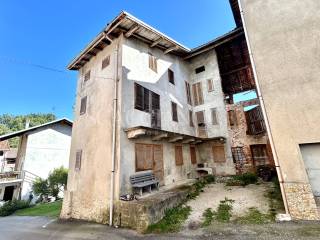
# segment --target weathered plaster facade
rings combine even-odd
[[[320,97],[318,91],[320,87],[319,74],[320,70],[319,59],[320,47],[319,43],[320,31],[319,25],[320,19],[320,2],[316,0],[293,1],[287,0],[283,1],[271,0],[241,0],[249,40],[254,60],[261,91],[265,104],[266,112],[270,126],[272,135],[284,182],[284,190],[290,213],[294,219],[320,219],[310,185],[309,179],[303,157],[300,150],[299,144],[314,143],[320,143],[320,129],[319,125],[320,111],[319,103]]]

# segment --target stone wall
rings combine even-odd
[[[317,208],[315,203],[314,196],[313,196],[310,184],[306,183],[284,183],[284,186],[288,204],[290,214],[293,220],[320,220],[319,210]]]

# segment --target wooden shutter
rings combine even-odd
[[[172,110],[172,120],[178,122],[177,106],[177,104],[173,102],[171,102]]]
[[[156,72],[157,72],[157,61],[155,57],[151,54],[149,52],[149,68]]]
[[[170,83],[175,84],[174,77],[174,72],[170,69],[168,69],[168,78]]]
[[[84,80],[85,82],[89,80],[90,80],[91,71],[90,70],[86,72],[85,75]]]
[[[135,103],[135,108],[141,110],[145,109],[144,108],[144,94],[143,87],[136,83],[135,82],[134,89],[135,102],[134,105]]]
[[[191,96],[190,88],[190,84],[189,83],[185,81],[185,85],[186,91],[187,100],[188,104],[192,105]]]
[[[153,166],[153,146],[150,144],[141,144],[138,143],[136,144],[135,145],[136,166],[136,171],[152,170]]]
[[[195,146],[190,146],[190,152],[191,162],[192,164],[196,164],[197,163],[196,156],[196,150]]]
[[[144,105],[143,110],[147,112],[150,112],[150,91],[148,89],[144,88],[143,89],[144,94],[143,98],[144,102],[143,103]]]
[[[80,115],[85,114],[86,113],[87,103],[87,96],[86,96],[82,98],[81,97],[80,108]]]
[[[191,127],[194,127],[193,118],[193,113],[190,109],[189,112],[189,123]]]
[[[216,108],[212,108],[211,111],[212,125],[218,125],[217,111]]]
[[[213,80],[212,79],[208,79],[207,82],[208,93],[209,92],[210,92],[214,90],[213,84]]]
[[[196,115],[198,126],[203,126],[205,124],[204,115],[204,111],[198,111],[200,112],[196,112]]]
[[[103,59],[102,62],[102,69],[106,68],[110,63],[110,55],[109,55]]]
[[[151,92],[151,127],[154,128],[160,129],[161,127],[161,120],[160,103],[160,96],[157,94],[153,92]]]
[[[202,87],[201,82],[197,82],[199,83],[193,84],[192,88],[193,86],[193,90],[194,104],[195,106],[203,104],[203,98]]]
[[[183,165],[183,147],[181,146],[175,146],[175,161],[177,166],[179,166]]]
[[[82,153],[82,150],[78,150],[77,152],[76,150],[76,155],[75,168],[76,170],[80,170],[81,168]]]
[[[230,110],[229,112],[228,110],[228,114],[229,122],[230,126],[236,125],[237,123],[236,114],[234,110]]]
[[[212,149],[214,162],[226,162],[225,152],[224,145],[219,145],[221,146],[213,146]]]

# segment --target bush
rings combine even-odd
[[[226,184],[228,186],[245,186],[251,184],[256,184],[258,180],[258,176],[256,174],[252,173],[243,173],[245,174],[233,176],[232,179],[228,180]]]
[[[262,178],[263,181],[271,181],[275,176],[276,178],[276,172],[275,167],[268,165],[264,165],[262,166],[258,166],[257,169],[257,175],[261,178]]]
[[[30,203],[29,201],[19,200],[11,200],[13,201],[8,201],[4,203],[5,204],[0,207],[0,216],[7,216],[12,214],[17,210],[30,207]]]

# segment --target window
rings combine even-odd
[[[237,124],[236,114],[234,110],[230,110],[229,112],[228,110],[228,114],[229,122],[230,126],[233,126]]]
[[[250,146],[254,163],[255,166],[265,165],[270,162],[268,160],[267,148],[265,144],[259,144],[257,145],[252,145]]]
[[[81,97],[80,110],[80,115],[82,115],[86,113],[87,103],[87,96],[86,96],[82,98]]]
[[[204,111],[203,111],[196,112],[196,115],[198,127],[205,127]]]
[[[233,158],[233,162],[237,164],[244,164],[246,162],[246,158],[243,150],[243,147],[232,147],[231,149]]]
[[[153,55],[149,53],[149,68],[155,72],[157,72],[157,60]]]
[[[172,112],[172,120],[178,122],[177,106],[177,104],[173,102],[171,102]]]
[[[255,135],[259,134],[264,133],[266,128],[265,127],[264,121],[262,113],[261,108],[262,107],[258,106],[254,108],[245,112],[246,119],[247,125],[247,134],[251,135]]]
[[[192,105],[191,96],[190,88],[190,84],[186,81],[185,82],[186,91],[187,101],[189,105]]]
[[[100,69],[103,69],[107,67],[108,65],[109,67],[110,61],[110,55],[109,55],[103,59],[102,62],[102,68]]]
[[[203,104],[203,98],[202,89],[201,82],[197,82],[199,83],[193,84],[193,89],[194,105],[197,106]]]
[[[183,147],[181,146],[175,146],[175,158],[176,166],[180,166],[183,165]]]
[[[191,162],[192,164],[196,164],[197,163],[196,156],[196,150],[195,146],[190,146],[190,152]]]
[[[196,74],[200,73],[204,71],[205,71],[205,66],[201,66],[197,68],[196,67],[195,72]]]
[[[216,145],[212,147],[213,157],[214,162],[225,162],[226,160],[225,154],[224,145]]]
[[[168,79],[170,83],[174,85],[175,84],[174,77],[174,72],[170,69],[168,69]]]
[[[82,150],[77,150],[76,153],[76,157],[75,168],[76,170],[80,170],[81,168],[82,153]]]
[[[84,80],[85,82],[89,80],[90,80],[91,71],[90,70],[86,72],[85,75]]]
[[[141,110],[142,111],[149,112],[150,108],[149,104],[150,102],[150,91],[147,89],[136,83],[135,84],[135,109]]]
[[[189,123],[191,127],[194,127],[193,118],[193,113],[190,109],[189,112]]]
[[[218,125],[219,123],[218,124],[217,109],[216,108],[212,108],[211,111],[212,125]]]
[[[214,90],[213,81],[212,79],[207,79],[207,86],[208,92],[210,92]]]
[[[3,156],[4,154],[4,152],[2,151],[0,151],[0,156]]]

